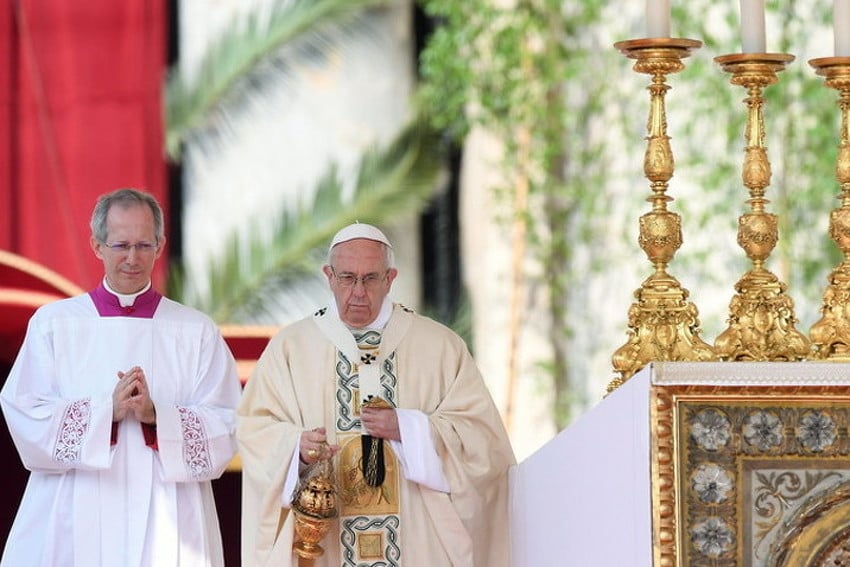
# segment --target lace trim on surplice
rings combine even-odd
[[[81,458],[82,446],[89,427],[91,415],[91,402],[89,398],[85,398],[73,402],[66,407],[58,433],[53,455],[55,461],[63,463],[78,463]]]
[[[202,421],[196,413],[186,407],[177,407],[181,422],[183,437],[183,456],[185,465],[194,478],[201,477],[211,472],[212,468],[208,440]]]

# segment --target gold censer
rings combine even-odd
[[[333,468],[330,459],[325,459],[318,462],[314,469],[300,485],[293,501],[293,511],[295,515],[295,523],[296,541],[293,545],[293,549],[301,558],[314,559],[323,555],[324,551],[320,543],[330,529],[330,523],[338,514],[336,488],[333,481]]]

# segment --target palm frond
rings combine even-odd
[[[417,121],[405,129],[387,148],[370,150],[362,158],[351,198],[346,200],[343,185],[334,167],[320,180],[311,202],[295,210],[287,209],[282,211],[270,239],[251,232],[244,239],[235,234],[229,238],[221,256],[213,262],[205,279],[210,285],[207,295],[185,291],[182,300],[209,314],[219,323],[240,323],[262,311],[265,302],[258,299],[269,297],[271,290],[280,290],[287,282],[306,274],[316,274],[323,257],[318,255],[336,231],[348,224],[356,221],[381,224],[402,213],[420,211],[435,190],[441,170],[440,144],[436,133]],[[175,283],[182,282],[180,271],[175,271]]]
[[[254,13],[246,18],[242,25],[235,25],[209,48],[196,73],[186,73],[177,68],[171,70],[165,89],[166,152],[172,159],[179,160],[183,143],[196,131],[209,128],[216,118],[226,115],[221,109],[229,102],[238,102],[241,84],[248,86],[243,92],[256,92],[258,83],[262,82],[262,66],[274,61],[273,54],[284,46],[297,41],[304,51],[327,53],[327,43],[340,38],[339,31],[368,8],[390,4],[393,0],[290,0],[277,2],[268,14]]]

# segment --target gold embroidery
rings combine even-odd
[[[390,409],[394,407],[387,401],[379,396],[370,395],[367,399],[362,402],[360,406],[364,407],[381,408]]]
[[[380,532],[365,532],[357,535],[358,545],[358,551],[361,559],[378,559],[383,558],[384,547],[382,533]]]
[[[399,470],[396,457],[388,444],[384,444],[383,452],[386,472],[386,476],[382,485],[375,487],[369,486],[364,477],[360,435],[339,439],[342,449],[339,455],[339,478],[341,514],[345,516],[360,515],[386,515],[399,513]]]

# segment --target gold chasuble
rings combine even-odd
[[[325,427],[329,444],[341,447],[332,462],[338,514],[328,522],[328,530],[320,542],[324,554],[311,560],[315,567],[509,567],[510,561],[508,470],[516,462],[499,413],[463,340],[445,326],[395,303],[388,322],[381,331],[365,330],[354,335],[331,310],[323,309],[282,329],[268,344],[245,387],[238,412],[237,435],[242,463],[242,567],[295,567],[300,561],[292,546],[298,543],[292,507],[292,479],[307,473],[298,457],[302,432]],[[400,421],[402,442],[374,439],[362,427],[360,417],[363,404],[387,405],[406,417]]]
[[[352,364],[341,351],[337,351],[338,360],[336,365],[338,385],[336,416],[337,441],[341,448],[336,472],[340,509],[340,549],[342,565],[378,564],[396,567],[400,557],[401,534],[399,476],[399,465],[390,444],[362,433],[359,415],[364,398],[359,385],[360,369],[376,363],[380,352],[381,334],[376,331],[355,332],[355,338],[361,354],[359,362]],[[398,385],[392,355],[379,370],[379,382],[380,400],[394,408]],[[369,394],[370,400],[375,398],[375,394]]]

